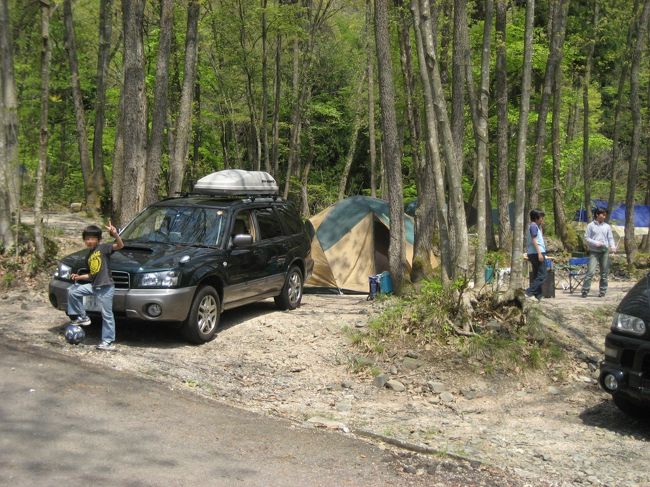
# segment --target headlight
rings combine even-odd
[[[68,280],[70,279],[71,273],[72,268],[69,266],[63,263],[59,263],[57,270],[54,273],[54,277]]]
[[[163,271],[161,272],[154,272],[141,274],[139,280],[139,287],[150,287],[167,288],[177,286],[180,272],[176,271]]]
[[[640,336],[646,333],[646,326],[644,321],[637,317],[636,317],[621,313],[615,313],[613,319],[612,326],[612,330]]]

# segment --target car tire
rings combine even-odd
[[[297,308],[300,304],[303,292],[303,276],[301,270],[296,266],[291,266],[287,274],[284,285],[280,294],[274,298],[277,307],[282,310],[292,310]]]
[[[631,417],[640,418],[650,418],[650,405],[647,403],[631,399],[626,396],[619,394],[613,396],[613,401],[620,410]]]
[[[189,315],[183,326],[182,332],[185,338],[190,342],[194,344],[199,344],[207,342],[213,339],[216,333],[219,324],[221,311],[219,295],[213,287],[209,286],[204,286],[199,288],[193,300]]]

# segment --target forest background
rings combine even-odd
[[[348,195],[365,194],[388,200],[391,219],[390,267],[398,289],[403,281],[437,274],[446,285],[471,275],[481,285],[489,251],[499,251],[514,263],[522,261],[527,210],[539,206],[547,211],[546,233],[557,238],[568,252],[580,248],[580,238],[571,222],[577,209],[585,209],[589,219],[593,199],[608,200],[610,209],[622,202],[650,204],[650,111],[649,0],[430,0],[120,0],[0,0],[0,247],[4,253],[15,247],[21,208],[35,209],[34,237],[38,256],[44,259],[42,212],[81,200],[90,213],[109,215],[122,226],[144,207],[162,197],[185,191],[201,176],[225,168],[267,170],[279,181],[282,194],[298,203],[305,217]],[[414,266],[409,277],[404,269],[403,204],[417,198]],[[637,253],[632,210],[626,214],[624,246],[629,265]],[[514,265],[510,278],[521,283],[521,266]],[[434,271],[428,263],[435,252],[442,265]],[[500,210],[493,221],[491,208]]]

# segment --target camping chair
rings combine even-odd
[[[569,259],[568,263],[565,267],[568,279],[568,290],[571,294],[582,285],[588,269],[589,257],[575,257]]]

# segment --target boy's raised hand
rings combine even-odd
[[[108,231],[111,236],[115,237],[117,233],[117,229],[112,225],[111,218],[110,220],[109,218],[108,223],[105,227]]]

